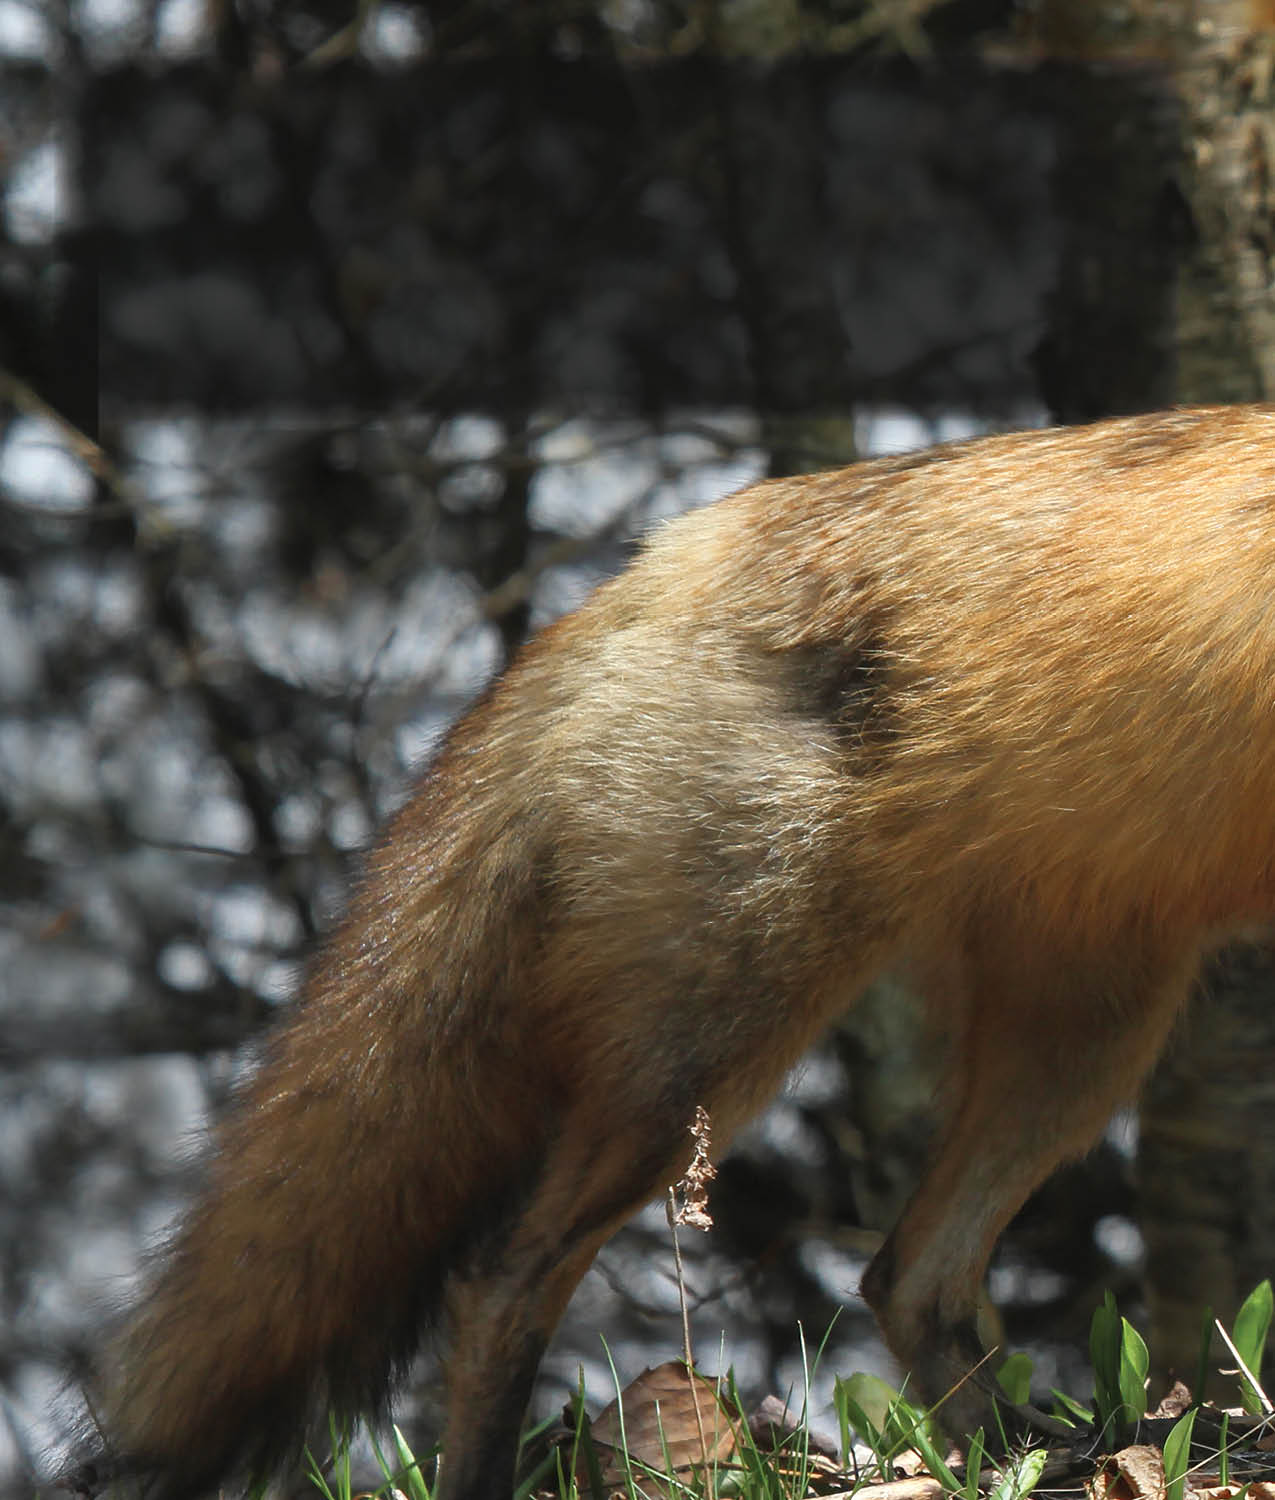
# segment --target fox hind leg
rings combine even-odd
[[[597,1103],[566,1121],[518,1215],[499,1239],[487,1245],[464,1272],[454,1277],[448,1291],[451,1355],[448,1365],[448,1414],[441,1470],[443,1500],[509,1500],[522,1419],[544,1350],[574,1291],[603,1245],[631,1214],[680,1176],[691,1156],[690,1104],[684,1121],[669,1114],[654,1132],[649,1114]],[[617,1122],[613,1134],[598,1140],[596,1122],[610,1118]]]
[[[932,1404],[947,1396],[939,1415],[948,1430],[961,1437],[983,1424],[993,1434],[994,1373],[988,1367],[967,1378],[985,1354],[976,1331],[976,1310],[987,1264],[1001,1231],[1036,1186],[1060,1163],[1084,1153],[1120,1104],[1131,1097],[1163,1047],[1195,969],[1196,956],[1138,947],[1136,939],[1079,961],[1026,933],[1017,941],[1002,930],[995,940],[971,946],[964,975],[964,1034],[955,1044],[953,1110],[917,1190],[863,1280],[862,1291],[920,1400]]]
[[[609,1031],[599,1026],[595,1045],[587,1028],[559,1039],[545,1049],[547,1070],[570,1058],[570,1069],[542,1089],[564,1102],[532,1181],[500,1230],[449,1287],[451,1358],[448,1371],[448,1415],[443,1454],[443,1500],[507,1500],[520,1422],[541,1355],[572,1293],[602,1245],[636,1210],[679,1181],[694,1152],[690,1128],[699,1104],[710,1113],[714,1152],[777,1090],[786,1072],[832,1013],[853,996],[875,964],[846,962],[841,975],[793,974],[758,963],[750,973],[732,958],[716,967],[702,960],[674,975],[656,960],[597,982],[613,1015]],[[593,1005],[557,1005],[562,1014],[588,1014]],[[784,999],[795,991],[803,1002],[800,1016]],[[585,954],[606,949],[601,941],[577,945]],[[566,982],[550,990],[569,995]]]

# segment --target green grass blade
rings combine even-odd
[[[1219,1477],[1221,1486],[1225,1488],[1230,1487],[1229,1460],[1230,1453],[1229,1432],[1229,1413],[1224,1411],[1222,1417],[1218,1448]]]
[[[399,1479],[401,1486],[405,1488],[410,1500],[431,1500],[429,1485],[425,1479],[421,1462],[412,1451],[399,1427],[395,1424],[392,1429],[395,1443],[395,1449],[400,1467]]]
[[[966,1461],[966,1474],[965,1483],[962,1489],[962,1500],[978,1500],[981,1471],[985,1453],[984,1430],[980,1427],[970,1438]]]
[[[841,1464],[847,1468],[851,1462],[854,1439],[852,1433],[853,1421],[847,1404],[843,1382],[839,1378],[834,1381],[833,1403],[838,1422],[838,1434]]]
[[[1053,1415],[1066,1422],[1073,1423],[1077,1421],[1087,1425],[1092,1425],[1094,1421],[1094,1413],[1092,1409],[1059,1389],[1051,1387],[1050,1392],[1054,1402]]]
[[[918,1422],[912,1433],[911,1444],[921,1456],[932,1476],[954,1495],[962,1495],[966,1490],[946,1462],[928,1433],[923,1422]],[[975,1480],[973,1494],[968,1496],[966,1500],[974,1500],[977,1495],[977,1482],[978,1466],[981,1462],[983,1436],[981,1428],[971,1441],[969,1462],[967,1466],[967,1483],[971,1471]],[[979,1457],[976,1463],[974,1455],[976,1441]]]
[[[568,1483],[577,1486],[581,1458],[583,1458],[591,1500],[603,1500],[606,1493],[600,1460],[587,1413],[584,1374],[582,1365],[578,1370],[577,1388],[572,1400],[572,1415],[574,1431]]]
[[[1198,1409],[1191,1408],[1173,1427],[1163,1445],[1163,1456],[1166,1485],[1166,1500],[1184,1500],[1185,1484],[1189,1463],[1191,1437]]]
[[[865,1372],[857,1372],[837,1382],[837,1388],[851,1423],[858,1432],[861,1439],[870,1446],[884,1476],[890,1459],[885,1428],[890,1414],[899,1398],[898,1393],[885,1382]]]
[[[334,1494],[322,1469],[308,1444],[304,1450],[304,1455],[306,1474],[310,1481],[319,1491],[325,1500],[335,1500]]]

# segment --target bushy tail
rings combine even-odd
[[[489,1028],[519,978],[519,937],[536,901],[526,894],[525,834],[516,847],[480,827],[468,852],[435,782],[408,809],[378,855],[351,918],[323,956],[292,1021],[275,1037],[268,1059],[221,1131],[207,1189],[167,1253],[149,1298],[108,1355],[101,1399],[109,1468],[143,1474],[167,1500],[198,1494],[230,1475],[260,1477],[291,1458],[318,1418],[348,1419],[380,1409],[438,1309],[447,1273],[478,1248],[477,1238],[499,1223],[546,1126],[532,1116],[531,1090],[491,1088]]]

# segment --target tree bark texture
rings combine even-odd
[[[1179,294],[1179,399],[1186,402],[1275,399],[1275,4],[1267,0],[1189,0],[1167,7],[1171,57],[1181,111],[1184,192],[1197,232],[1193,251],[1184,258]]]

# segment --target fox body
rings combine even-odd
[[[315,1410],[375,1408],[431,1323],[444,1322],[451,1350],[442,1482],[448,1500],[508,1497],[519,1424],[541,1353],[576,1284],[613,1230],[687,1167],[695,1106],[708,1108],[718,1144],[762,1106],[803,1051],[882,969],[905,962],[952,1039],[950,1108],[927,1172],[862,1287],[918,1396],[935,1401],[981,1359],[973,1314],[993,1242],[1032,1188],[1063,1159],[1081,1153],[1154,1062],[1206,950],[1275,911],[1275,406],[1189,410],[974,441],[752,488],[666,525],[625,573],[536,639],[452,733],[430,773],[371,853],[363,886],[218,1139],[208,1186],[107,1363],[103,1414],[113,1450],[174,1498],[271,1465]],[[944,1408],[956,1431],[986,1420],[984,1385],[964,1383]]]

